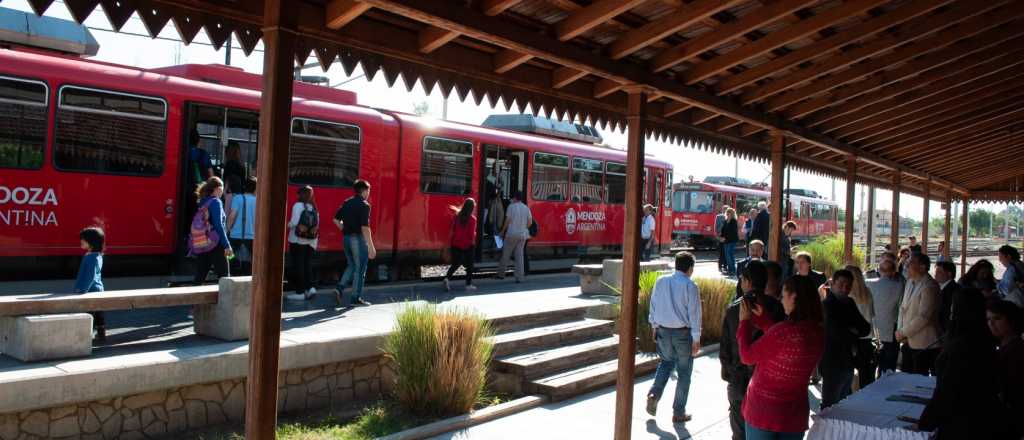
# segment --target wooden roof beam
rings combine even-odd
[[[964,135],[950,139],[943,139],[929,145],[927,149],[920,152],[907,160],[908,165],[926,167],[931,170],[941,171],[948,166],[952,169],[962,169],[964,165],[963,161],[966,159],[982,157],[987,159],[986,155],[977,155],[977,149],[1000,144],[1018,135],[1007,130],[985,132],[978,135]],[[956,161],[949,161],[956,158]]]
[[[1019,23],[1005,23],[1017,16],[1000,14],[1001,20],[986,14],[956,27],[887,54],[864,62],[836,74],[771,99],[764,105],[770,112],[790,106],[805,99],[815,97],[811,101],[797,105],[786,114],[792,117],[799,117],[822,107],[821,103],[837,103],[911,75],[919,75],[931,69],[957,60],[977,51],[986,49],[1024,33]],[[868,76],[905,61],[905,65],[862,80]],[[856,81],[860,82],[823,96],[814,96]],[[1020,13],[1024,13],[1024,3],[1021,2]],[[984,32],[993,28],[992,32]]]
[[[495,73],[505,73],[526,62],[533,58],[533,56],[529,54],[509,49],[504,49],[492,55],[493,68]]]
[[[866,148],[876,148],[883,149],[888,153],[897,152],[897,148],[912,145],[907,143],[922,138],[932,138],[943,135],[947,131],[951,132],[958,127],[970,127],[973,122],[979,121],[984,122],[988,116],[997,117],[1003,115],[999,112],[1007,111],[1020,103],[1012,98],[997,100],[958,118],[953,118],[954,122],[948,123],[942,120],[927,120],[920,126],[913,130],[901,132],[895,135],[863,142],[859,144]]]
[[[885,153],[890,155],[927,146],[931,143],[940,142],[951,137],[964,136],[972,136],[975,128],[982,127],[986,129],[994,127],[1001,127],[1015,123],[1018,119],[1017,113],[1024,111],[1024,107],[1015,102],[1001,104],[986,110],[980,114],[962,120],[954,124],[941,125],[941,129],[928,131],[922,130],[900,137],[897,142],[885,143],[882,147]]]
[[[691,107],[686,104],[676,101],[668,101],[663,108],[663,117],[671,117]]]
[[[938,105],[933,109],[926,108],[915,117],[911,118],[895,118],[888,122],[879,125],[868,132],[855,136],[860,143],[871,142],[884,142],[889,139],[911,131],[945,121],[955,121],[961,119],[967,115],[975,115],[980,108],[995,102],[1005,101],[1007,98],[1016,99],[1024,94],[1024,85],[1017,83],[1009,83],[1000,87],[966,96],[952,104]]]
[[[833,150],[857,155],[865,162],[892,169],[905,166],[876,154],[820,134],[798,124],[775,117],[696,88],[684,86],[669,78],[650,73],[648,69],[628,63],[621,63],[570,44],[560,43],[547,35],[534,32],[516,24],[485,15],[475,8],[456,7],[440,2],[425,2],[413,0],[363,0],[366,2],[395,14],[458,32],[464,36],[547,60],[556,64],[587,71],[596,76],[622,84],[636,84],[651,88],[671,99],[719,113],[746,123],[784,132],[787,137],[799,139]],[[348,45],[358,41],[365,45],[380,45],[380,42],[362,42],[360,35],[346,34],[345,38]],[[324,38],[332,38],[320,30],[306,28],[302,30]],[[436,61],[420,60],[416,63],[436,64]],[[906,170],[911,174],[925,175],[918,170]],[[959,193],[966,191],[962,186],[954,186]],[[598,109],[605,104],[597,102]]]
[[[882,124],[896,122],[916,113],[921,113],[938,105],[960,99],[974,99],[973,93],[1015,86],[1011,80],[1024,74],[1024,71],[1014,68],[1023,63],[1024,59],[1008,63],[1001,59],[996,59],[994,63],[974,67],[949,78],[930,84],[925,87],[903,93],[834,118],[829,114],[816,116],[805,121],[809,126],[822,125],[821,130],[826,133],[834,133],[837,137],[846,138]],[[835,112],[844,112],[850,108],[842,107]],[[962,101],[954,101],[957,105]],[[855,142],[860,139],[851,139]],[[1005,64],[992,66],[999,63]]]
[[[1016,201],[1024,200],[1024,191],[1011,191],[989,190],[973,190],[971,194],[972,199],[985,200],[1018,200]]]
[[[480,6],[481,10],[485,15],[492,16],[498,15],[510,8],[520,3],[523,0],[482,0]]]
[[[1006,0],[1000,0],[985,3],[980,6],[966,3],[954,3],[948,10],[913,21],[892,32],[885,33],[877,38],[851,50],[828,57],[815,64],[775,79],[768,83],[746,91],[742,94],[741,102],[747,105],[762,101],[777,94],[821,76],[849,66],[888,50],[930,35],[951,25],[978,15],[1006,3]]]
[[[559,67],[552,71],[552,87],[557,89],[565,86],[587,75],[586,71],[579,70],[568,67]]]
[[[912,2],[874,18],[870,18],[852,27],[759,65],[726,78],[714,85],[714,89],[717,94],[725,94],[754,83],[778,72],[838,50],[846,45],[869,38],[878,33],[928,13],[940,7],[953,2],[955,0],[932,0]]]
[[[773,22],[794,12],[816,3],[816,0],[781,0],[762,7],[738,19],[724,24],[713,30],[660,53],[655,56],[649,64],[652,71],[659,72],[684,62],[725,43]]]
[[[560,41],[568,41],[580,35],[614,17],[631,9],[647,0],[598,0],[572,14],[555,25],[555,34]]]
[[[373,6],[358,0],[331,0],[325,7],[326,28],[336,30],[341,28],[371,8]]]
[[[722,118],[719,122],[717,129],[717,131],[721,132],[725,131],[742,124],[742,122],[737,120],[726,118]]]
[[[432,26],[428,26],[419,32],[419,51],[422,53],[430,53],[459,36],[458,32]]]
[[[594,91],[593,96],[596,98],[603,98],[615,92],[623,89],[624,85],[619,82],[607,79],[599,79],[594,85]]]
[[[717,113],[697,108],[691,110],[692,117],[691,124],[696,125],[700,125],[712,120],[720,115]]]
[[[674,11],[661,18],[655,20],[627,33],[610,45],[608,51],[609,55],[614,59],[619,59],[629,55],[653,43],[729,8],[743,2],[743,0],[697,0],[691,3],[682,5]]]
[[[881,72],[868,78],[797,104],[785,111],[784,115],[791,118],[800,118],[823,109],[834,110],[829,107],[837,105],[858,109],[878,101],[906,91],[911,91],[943,80],[963,70],[987,63],[1011,53],[1020,52],[1023,48],[1015,41],[1009,41],[1024,33],[1024,25],[1018,29],[1012,22],[993,31],[928,54],[912,60],[898,68]]]
[[[729,52],[697,65],[693,68],[685,72],[685,83],[691,85],[720,73],[747,60],[761,55],[781,46],[819,31],[836,23],[885,3],[888,0],[852,0],[785,28],[767,35],[765,37],[741,46]]]
[[[968,185],[976,187],[999,182],[1019,175],[1021,167],[1024,162],[1019,154],[1015,156],[1006,156],[1000,157],[1002,163],[987,166],[986,168],[972,172],[963,176],[963,178]],[[1020,146],[1018,141],[1017,146]]]

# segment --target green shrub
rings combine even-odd
[[[830,277],[833,272],[846,266],[847,262],[843,261],[843,255],[844,237],[840,235],[826,235],[821,236],[810,242],[800,246],[798,250],[808,252],[812,257],[812,266],[814,270],[819,271]],[[859,268],[864,260],[864,250],[854,246],[854,261],[850,262]]]
[[[705,345],[721,341],[721,327],[726,309],[735,297],[736,283],[726,278],[708,278],[698,277],[693,279],[700,291],[702,307],[702,344]]]
[[[642,352],[646,352],[650,353],[656,351],[656,346],[652,332],[652,328],[649,322],[649,313],[651,297],[655,283],[661,275],[659,272],[651,271],[645,271],[640,274],[639,279],[639,289],[637,313],[637,321],[638,349]]]
[[[393,362],[396,374],[395,392],[397,400],[410,412],[418,415],[445,416],[468,413],[480,397],[483,389],[493,346],[489,339],[494,333],[489,324],[478,315],[466,311],[449,309],[442,311],[431,305],[408,306],[397,315],[397,328],[388,336],[385,346],[385,352]]]

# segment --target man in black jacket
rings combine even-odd
[[[752,261],[762,261],[761,255],[762,257],[765,245],[759,240],[752,240],[747,244],[749,257],[742,260],[737,263],[736,274],[742,274],[745,267]],[[736,299],[740,298],[745,293],[740,282],[736,283]]]
[[[740,302],[745,300],[741,297],[733,302],[727,309],[722,325],[722,339],[720,345],[719,358],[721,365],[721,376],[727,383],[730,422],[734,440],[743,440],[745,436],[745,423],[741,412],[742,404],[748,385],[753,373],[753,367],[743,364],[740,359],[736,333],[739,323],[739,312]],[[785,318],[784,310],[779,300],[765,294],[768,278],[767,267],[760,261],[749,261],[739,273],[739,284],[745,294],[752,295],[767,313],[771,313],[774,321],[778,322]],[[756,330],[753,335],[754,341],[762,335],[761,330]]]
[[[822,286],[822,292],[825,297],[823,301],[825,320],[825,349],[819,365],[819,371],[822,377],[821,408],[826,408],[842,400],[851,393],[854,367],[854,352],[857,340],[870,334],[871,326],[861,315],[853,299],[848,296],[853,284],[853,274],[844,269],[834,272],[830,286]]]
[[[765,201],[760,201],[757,206],[759,211],[752,224],[752,231],[750,235],[750,240],[760,240],[764,243],[769,243],[769,234],[771,226],[770,221],[770,216],[767,210],[767,205]]]
[[[951,261],[936,262],[936,266],[934,279],[939,285],[941,297],[941,301],[939,309],[938,324],[940,337],[944,337],[950,331],[951,312],[953,300],[957,291],[959,290],[959,286],[956,281],[956,266]]]

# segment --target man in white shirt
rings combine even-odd
[[[652,387],[648,393],[646,409],[651,416],[656,415],[657,407],[673,368],[677,370],[678,379],[673,406],[673,423],[684,423],[692,418],[685,412],[693,365],[693,358],[699,352],[701,331],[701,301],[698,287],[691,279],[695,262],[694,256],[688,252],[679,252],[675,258],[675,273],[663,276],[657,280],[652,293],[648,319],[653,329],[658,353],[661,358]]]
[[[654,215],[655,209],[651,204],[647,204],[643,207],[644,217],[641,226],[641,245],[642,255],[641,257],[643,261],[649,261],[653,244],[653,236],[656,224]]]
[[[907,373],[928,375],[940,350],[938,327],[938,315],[941,304],[941,296],[938,285],[929,273],[930,260],[928,256],[923,254],[912,254],[908,263],[908,277],[899,313],[897,329],[895,335],[896,339],[904,344],[902,348],[903,359],[901,370]]]
[[[501,258],[497,272],[499,279],[503,279],[510,259],[514,253],[515,263],[515,278],[517,283],[522,282],[525,277],[524,254],[525,244],[530,237],[529,228],[533,221],[532,212],[522,201],[523,197],[522,193],[517,191],[512,195],[512,201],[505,212],[505,221],[501,231],[501,235],[504,241]]]
[[[899,344],[894,337],[896,322],[904,290],[904,281],[898,274],[895,262],[889,259],[882,259],[879,265],[880,278],[866,279],[865,284],[871,292],[874,306],[875,315],[872,323],[876,336],[881,343],[878,362],[878,372],[879,378],[884,371],[896,371],[899,349]]]

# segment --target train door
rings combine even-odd
[[[197,147],[205,151],[210,158],[215,175],[225,178],[228,191],[236,191],[232,187],[243,183],[245,178],[255,175],[257,160],[258,129],[259,117],[257,112],[248,110],[196,103],[189,103],[187,107],[188,118],[183,139],[183,176],[182,181],[191,183],[183,186],[182,206],[186,207],[181,213],[179,219],[181,231],[187,230],[195,209],[194,183],[196,179],[197,169],[190,161],[191,138],[194,130],[198,135]],[[232,175],[241,174],[239,179],[225,177],[225,171]]]
[[[481,175],[485,177],[480,180],[480,204],[478,208],[478,235],[476,257],[476,261],[493,260],[499,256],[495,238],[502,225],[505,210],[510,202],[513,194],[517,192],[525,196],[527,185],[527,151],[490,144],[484,144],[480,164]]]

